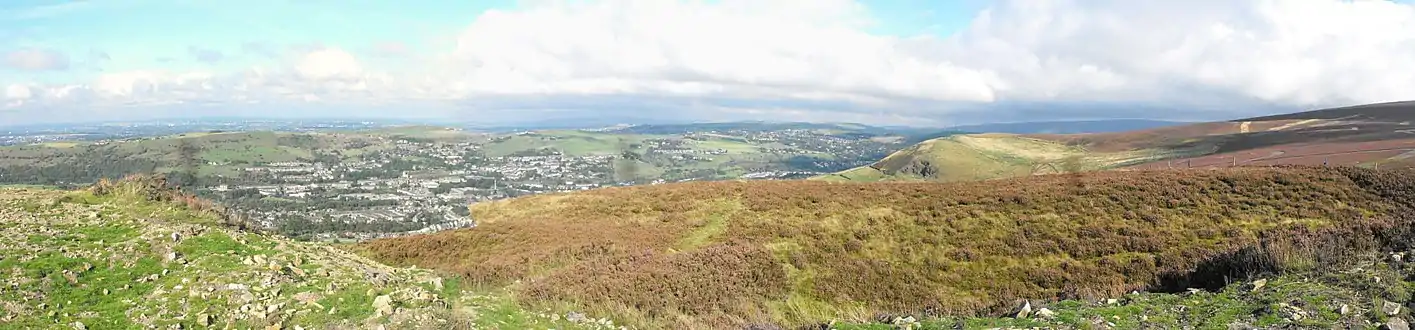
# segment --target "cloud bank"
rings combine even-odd
[[[1207,0],[1173,1],[1117,0],[999,0],[978,14],[964,29],[950,35],[895,36],[869,32],[886,17],[872,17],[867,6],[849,0],[717,1],[531,1],[513,9],[468,13],[468,23],[443,47],[412,48],[401,42],[369,40],[366,49],[308,46],[286,55],[255,41],[235,46],[249,56],[271,59],[269,63],[233,71],[169,70],[161,69],[103,73],[94,79],[63,84],[16,83],[5,88],[6,106],[19,111],[61,107],[113,108],[182,104],[221,105],[225,108],[318,106],[390,109],[407,104],[436,108],[447,116],[467,117],[520,110],[576,110],[591,112],[636,105],[644,112],[669,113],[700,119],[847,120],[895,124],[944,124],[1012,117],[1041,118],[1108,117],[1182,119],[1212,119],[1328,106],[1415,99],[1415,5],[1383,0]],[[66,55],[36,48],[9,51],[3,64],[14,70],[64,70],[69,64]],[[222,53],[192,45],[189,56],[204,62],[223,61]]]

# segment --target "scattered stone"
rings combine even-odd
[[[392,300],[390,296],[386,295],[378,295],[374,300],[372,305],[376,311],[376,315],[382,316],[383,315],[389,315],[393,313]]]
[[[210,324],[210,315],[209,315],[205,313],[201,313],[196,316],[196,320],[197,324],[203,327],[208,327]]]
[[[1111,298],[1105,300],[1106,305],[1117,305],[1119,304],[1119,300],[1117,299]]]
[[[72,325],[74,329],[79,330],[85,330],[87,329],[85,324],[79,321],[75,321]]]
[[[582,323],[588,320],[586,316],[582,313],[572,311],[572,312],[567,313],[565,319],[570,322],[577,323]]]
[[[1032,308],[1029,301],[1024,301],[1024,305],[1021,308],[1015,315],[1016,318],[1025,318],[1029,316],[1032,312]]]
[[[1389,316],[1394,316],[1400,313],[1402,306],[1398,303],[1388,301],[1384,301],[1381,308],[1384,313]]]
[[[1252,283],[1253,287],[1252,291],[1257,291],[1259,290],[1266,285],[1267,281],[1267,279],[1258,279]]]
[[[1409,323],[1402,318],[1392,318],[1387,320],[1385,324],[1381,326],[1381,329],[1386,330],[1409,330],[1410,328]]]
[[[1056,313],[1051,310],[1047,308],[1039,308],[1035,314],[1039,318],[1046,319],[1050,319],[1055,317]]]
[[[181,238],[182,238],[181,234],[177,232],[174,232],[170,235],[172,242],[180,242]]]
[[[1339,309],[1340,316],[1341,315],[1346,315],[1350,313],[1350,306],[1346,304],[1342,304]]]
[[[1238,321],[1234,321],[1227,326],[1227,329],[1232,330],[1246,330],[1257,329],[1251,325],[1244,322]]]

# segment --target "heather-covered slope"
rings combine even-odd
[[[1270,165],[1330,165],[1409,168],[1415,163],[1415,102],[1392,102],[1218,122],[1199,123],[1120,132],[1077,134],[979,134],[955,135],[929,140],[899,151],[871,165],[816,177],[822,180],[843,181],[929,180],[936,181],[980,180],[1060,172],[1123,168],[1141,169]]]
[[[1342,264],[1347,256],[1385,244],[1306,240],[1331,230],[1376,243],[1373,233],[1405,224],[1394,217],[1408,212],[1410,176],[1351,168],[1236,168],[1219,170],[1100,172],[965,183],[835,183],[815,181],[745,182],[706,182],[606,189],[585,192],[536,196],[474,205],[471,213],[482,223],[478,228],[368,242],[359,249],[380,261],[445,270],[483,285],[507,286],[529,305],[586,310],[615,316],[616,320],[648,327],[719,327],[758,324],[804,325],[832,320],[864,322],[881,313],[924,316],[997,315],[1014,311],[1021,299],[1115,298],[1133,290],[1217,287],[1248,272],[1311,269]],[[1282,256],[1227,265],[1241,248],[1257,244],[1262,236],[1294,238],[1263,245],[1263,253]]]

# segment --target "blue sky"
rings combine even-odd
[[[82,118],[141,118],[165,116],[350,114],[391,117],[417,116],[505,120],[555,113],[671,116],[701,120],[796,119],[937,125],[1023,119],[1148,118],[1194,120],[1413,98],[1407,88],[1415,82],[1415,46],[1415,6],[1407,0],[1122,1],[1118,0],[774,0],[436,1],[312,0],[186,1],[166,0],[8,0],[0,5],[0,122],[54,121],[55,112]]]

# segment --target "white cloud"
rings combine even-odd
[[[428,100],[502,108],[583,106],[598,97],[676,98],[692,102],[668,102],[653,111],[722,111],[745,115],[809,116],[808,110],[819,108],[845,119],[866,113],[895,123],[914,117],[946,118],[957,111],[1003,111],[988,105],[1066,103],[1140,104],[1146,113],[1124,113],[1117,116],[1153,116],[1153,108],[1201,106],[1237,109],[1272,104],[1290,108],[1415,99],[1415,5],[1378,0],[1106,0],[997,0],[962,32],[950,37],[902,38],[869,34],[865,28],[887,18],[871,17],[862,5],[848,0],[716,1],[609,0],[587,3],[576,1],[527,1],[517,10],[488,12],[471,18],[448,52],[390,57],[364,56],[336,48],[310,47],[282,63],[226,74],[143,71],[105,74],[83,86],[58,86],[66,91],[41,93],[46,100],[83,99],[126,104],[182,99],[245,103],[396,102]],[[709,106],[672,108],[689,103]],[[1058,118],[1074,110],[1056,110]]]
[[[902,40],[866,34],[859,29],[867,18],[865,8],[851,1],[738,1],[710,4],[695,2],[641,1],[607,1],[590,4],[548,3],[521,11],[486,13],[463,32],[451,57],[458,65],[450,73],[462,78],[469,92],[517,93],[662,93],[692,95],[743,95],[790,98],[803,92],[852,98],[914,98],[939,100],[992,101],[991,77],[988,73],[959,67],[946,60],[898,47]]]
[[[1106,100],[1183,103],[1194,98],[1243,97],[1296,106],[1388,101],[1415,97],[1407,87],[1415,84],[1415,49],[1415,6],[1382,0],[1253,0],[1245,1],[1211,0],[1173,1],[1067,0],[1059,1],[1004,1],[982,14],[962,36],[949,42],[948,56],[964,62],[966,66],[996,70],[1009,84],[1000,94],[1006,99]]]
[[[13,84],[6,87],[5,92],[5,98],[12,100],[23,100],[28,99],[32,97],[32,92],[28,86],[16,84]]]
[[[3,64],[8,67],[21,70],[41,71],[58,70],[63,70],[68,69],[70,60],[66,54],[50,49],[23,48],[23,49],[12,50],[5,54]]]
[[[363,73],[359,61],[350,53],[337,49],[328,48],[313,51],[303,55],[294,66],[295,71],[303,78],[313,80],[340,79],[352,79],[357,78]]]

